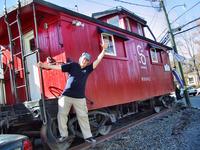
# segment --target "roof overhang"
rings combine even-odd
[[[100,33],[105,33],[113,35],[122,39],[126,41],[130,39],[125,36],[121,34],[107,29],[99,27],[98,30]]]
[[[162,47],[164,46],[160,46],[156,44],[150,43],[148,43],[148,46],[151,48],[156,49],[156,51],[166,51],[171,50],[171,48],[166,50]]]
[[[45,13],[50,10],[52,11],[50,12],[56,12],[57,14],[61,13],[65,13],[71,16],[81,18],[86,20],[97,24],[97,26],[104,28],[108,28],[117,32],[115,33],[119,33],[118,35],[118,37],[121,32],[121,35],[124,34],[131,36],[133,36],[139,39],[144,40],[149,43],[152,43],[159,46],[169,50],[173,49],[172,48],[147,38],[143,36],[141,36],[136,33],[131,32],[109,24],[101,21],[97,19],[81,14],[70,10],[60,6],[41,0],[29,0],[29,2],[28,3],[24,3],[24,5],[22,5],[22,13],[25,17],[30,18],[29,13],[32,12],[32,4],[35,4],[36,8],[36,11],[38,11],[38,8],[41,13],[43,12]],[[3,28],[0,28],[0,37],[2,34],[2,32],[7,33],[7,30],[6,25],[4,21],[4,17],[3,15],[0,19],[0,26]],[[12,10],[11,10],[9,14],[15,12],[16,12],[16,8]],[[44,9],[42,9],[43,7],[48,8],[48,10]]]
[[[131,12],[128,10],[122,7],[116,7],[115,9],[109,10],[104,11],[95,13],[92,14],[92,17],[96,19],[99,19],[106,16],[114,14],[121,13],[125,14],[130,18],[144,25],[146,25],[147,22],[142,18],[135,14],[136,13]]]

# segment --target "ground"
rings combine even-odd
[[[156,119],[153,119],[139,126],[130,129],[126,132],[118,135],[110,140],[103,143],[99,144],[91,150],[200,150],[200,110],[196,108],[200,108],[200,96],[190,97],[193,108],[183,107],[177,107],[172,111],[166,115]],[[183,100],[178,102],[180,103],[184,102],[184,98]]]

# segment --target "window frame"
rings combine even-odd
[[[119,28],[120,28],[125,30],[126,28],[124,20],[124,18],[120,18],[122,19],[119,19]]]
[[[137,23],[137,27],[138,33],[139,35],[144,36],[142,25],[139,23]]]
[[[156,48],[150,48],[150,56],[151,56],[151,61],[152,63],[159,64],[158,55]],[[156,56],[155,58],[154,56]],[[156,58],[156,60],[155,59]],[[156,55],[155,55],[156,54]],[[154,56],[153,56],[154,55]]]
[[[120,25],[120,19],[118,15],[112,17],[108,19],[107,18],[107,23],[117,27],[121,28]],[[116,17],[118,21],[118,24],[114,24],[110,23],[110,21],[115,19]]]
[[[190,84],[196,83],[195,82],[194,76],[191,76],[189,77],[188,78],[189,85]],[[192,80],[193,81],[190,80],[191,78]]]
[[[32,30],[24,34],[23,40],[24,44],[23,42],[24,46],[23,44],[25,50],[24,51],[25,54],[28,54],[35,51],[36,49],[36,43],[34,33],[34,31]],[[31,45],[32,47],[31,42],[32,40],[34,43],[34,49],[31,49]],[[29,47],[29,49],[25,48],[28,47]]]
[[[34,37],[30,39],[29,39],[30,51],[33,52],[36,50],[36,43],[35,43],[35,38]],[[34,46],[33,48],[32,46]],[[32,43],[32,42],[34,42]],[[32,44],[34,44],[32,45]]]
[[[131,32],[132,31],[130,22],[129,18],[125,18],[126,26],[126,30]]]
[[[110,36],[111,36],[113,48],[113,52],[115,53],[110,54],[112,53],[105,52],[105,55],[113,56],[117,56],[116,48],[115,43],[114,36],[111,34],[105,33],[101,33],[101,40],[103,44],[104,42],[103,35]]]

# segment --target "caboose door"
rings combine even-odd
[[[39,76],[37,65],[37,54],[35,53],[31,54],[35,49],[34,33],[32,30],[24,35],[24,45],[25,55],[30,54],[32,55],[27,56],[25,60],[26,60],[26,65],[28,72],[28,79],[29,85],[30,99],[33,100],[37,100],[41,99],[40,89],[40,85]]]

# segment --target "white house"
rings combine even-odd
[[[188,76],[187,80],[188,86],[199,86],[200,85],[200,81],[198,79],[197,73],[196,72],[192,72],[188,74]],[[200,75],[200,72],[199,73]]]

